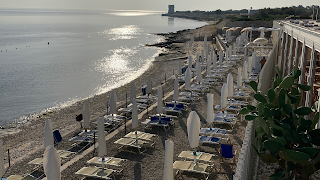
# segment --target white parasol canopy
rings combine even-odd
[[[255,69],[256,63],[256,52],[253,52],[252,55],[252,68]]]
[[[191,87],[191,71],[188,67],[185,73],[185,89],[189,90]]]
[[[211,64],[211,59],[210,56],[207,60],[207,70],[206,71],[208,76],[211,72],[211,66],[212,62]]]
[[[247,70],[248,73],[251,74],[252,68],[252,58],[248,58],[250,57],[246,58],[248,59]]]
[[[201,60],[199,57],[199,62],[203,62],[204,60],[204,50],[201,50]]]
[[[212,61],[213,65],[213,69],[216,69],[217,67],[217,55],[215,53],[213,56],[213,63]]]
[[[177,76],[175,76],[174,86],[174,90],[173,99],[174,101],[178,101],[179,95],[179,83],[178,85],[179,81]]]
[[[214,113],[213,104],[214,106],[213,101],[214,95],[210,93],[208,93],[207,96],[207,118],[206,120],[209,125],[214,122]]]
[[[53,130],[53,128],[52,123],[50,119],[47,119],[45,123],[44,134],[44,148],[45,148],[50,145],[53,146],[54,146]]]
[[[147,82],[146,93],[149,94],[151,93],[152,89],[150,75],[147,80]]]
[[[192,67],[192,60],[193,62],[192,57],[193,56],[189,56],[188,63],[188,67],[191,71]]]
[[[233,46],[233,53],[231,54],[236,55],[236,43],[234,43]]]
[[[228,61],[229,59],[229,48],[226,48],[226,50],[225,57],[226,55],[225,60]]]
[[[232,58],[232,45],[230,45],[229,49],[228,53],[229,51],[229,57],[231,61]]]
[[[268,41],[266,38],[258,38],[254,40],[253,43],[265,44],[269,42]]]
[[[135,88],[135,84],[133,80],[131,83],[130,92],[130,100],[132,104],[134,98],[136,98]]]
[[[196,73],[197,77],[196,78],[197,82],[201,82],[202,80],[201,66],[199,62],[197,62],[196,65]]]
[[[3,146],[3,142],[4,141],[0,140],[0,178],[2,178],[5,172],[4,163],[4,159]]]
[[[117,100],[117,97],[115,92],[113,91],[112,90],[110,97],[110,114],[117,114],[116,104]]]
[[[224,83],[221,90],[221,108],[226,108],[227,104],[228,89],[228,87],[226,83]]]
[[[100,157],[104,157],[106,154],[106,145],[105,136],[104,129],[105,131],[104,121],[103,117],[100,117],[98,118],[97,119],[98,138],[98,156]]]
[[[211,46],[211,50],[210,57],[213,58],[214,51],[213,46]]]
[[[233,78],[230,72],[227,77],[227,81],[228,91],[228,97],[234,96],[233,95],[233,86],[234,88],[233,83]]]
[[[242,69],[240,66],[238,69],[237,83],[237,88],[241,88],[242,86],[242,74],[241,73]]]
[[[210,46],[208,44],[206,47],[206,56],[205,56],[207,60],[209,57],[208,58],[209,54],[210,48],[209,50]]]
[[[191,111],[187,119],[187,127],[189,143],[191,148],[195,148],[199,146],[199,142],[200,124],[200,119],[196,112],[195,111]]]
[[[90,112],[88,103],[84,103],[83,110],[83,114],[84,126],[83,124],[84,128],[85,129],[89,129],[90,127]]]
[[[44,153],[43,166],[45,174],[48,180],[61,180],[61,175],[60,170],[61,162],[60,157],[57,152],[55,148],[53,146],[49,145],[46,149]]]
[[[220,49],[219,54],[219,65],[222,66],[223,58],[223,53]]]
[[[309,71],[309,75],[307,81],[309,86],[313,87],[313,86],[314,81],[313,78],[315,74],[315,65],[316,67],[315,62],[316,64],[315,59],[315,52],[314,43],[313,43],[311,55]],[[311,90],[307,91],[306,95],[305,106],[307,107],[311,107],[312,105],[312,98],[313,90],[311,87]]]
[[[207,45],[207,35],[205,35],[204,38],[204,46],[206,49]]]
[[[158,96],[157,112],[158,114],[162,114],[163,112],[163,106],[162,95],[163,97],[162,92],[162,88],[160,85],[157,90]]]
[[[248,80],[247,66],[247,62],[245,60],[243,67],[242,77],[242,81],[244,81]]]
[[[181,75],[182,73],[182,64],[180,60],[179,59],[178,68],[178,75]]]
[[[139,125],[138,119],[138,115],[137,106],[136,99],[133,99],[132,106],[132,129],[137,129]]]
[[[165,143],[165,159],[163,175],[163,180],[174,180],[173,171],[173,159],[174,149],[174,145],[173,141],[169,140],[166,140]]]

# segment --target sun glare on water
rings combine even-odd
[[[139,35],[141,33],[141,29],[138,26],[134,25],[129,25],[127,26],[119,27],[110,29],[103,31],[103,34],[108,35],[110,35],[110,40],[127,39],[131,39],[136,38],[136,35]]]

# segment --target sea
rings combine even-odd
[[[0,126],[4,127],[23,122],[35,117],[40,113],[69,106],[84,99],[104,93],[132,81],[146,71],[152,64],[154,57],[158,55],[161,49],[154,47],[148,47],[144,45],[163,41],[163,37],[154,35],[154,33],[164,33],[187,29],[191,29],[203,26],[205,22],[162,16],[160,11],[135,10],[94,10],[72,9],[0,9]]]

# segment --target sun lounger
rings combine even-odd
[[[182,92],[181,93],[180,91],[179,96],[187,96],[194,97],[198,97],[200,93],[196,92],[186,91]]]
[[[193,102],[198,99],[198,98],[187,96],[179,96],[178,99],[180,101]]]
[[[139,98],[141,99],[136,99],[136,101],[137,103],[150,104],[154,101],[153,99],[149,99]]]
[[[230,114],[225,111],[226,112],[222,112],[216,113],[214,114],[214,118],[236,118],[236,114]]]
[[[119,112],[132,112],[132,103],[127,106],[128,107],[118,109]],[[146,104],[138,103],[137,104],[137,108],[140,109],[146,109],[147,107],[147,105]]]
[[[214,123],[227,124],[229,124],[231,126],[232,130],[233,128],[236,123],[236,119],[228,118],[217,118],[215,117],[214,119]]]
[[[35,180],[38,178],[33,177],[35,176],[29,175],[24,176],[18,175],[12,175],[8,177],[7,180]]]
[[[94,138],[90,136],[76,136],[70,139],[69,140],[69,141],[84,142],[91,143]]]
[[[185,171],[190,172],[199,173],[203,174],[205,179],[207,180],[209,177],[211,173],[208,172],[209,168],[213,166],[210,165],[201,163],[194,163],[191,161],[175,161],[173,165],[173,168],[177,170],[178,170],[177,174],[181,174],[179,173]]]
[[[127,160],[125,159],[110,157],[105,157],[105,159],[103,163],[105,165],[117,166],[121,166],[122,162]],[[88,164],[96,165],[100,166],[101,164],[102,166],[101,157],[94,157],[87,161]]]
[[[75,153],[72,152],[63,150],[57,150],[57,152],[61,158],[67,158],[71,155]],[[37,165],[41,165],[43,162],[43,158],[35,158],[35,159],[29,162],[28,164]]]
[[[219,144],[222,140],[222,138],[221,137],[205,136],[199,136],[199,143],[201,144],[205,143],[214,144]]]
[[[153,101],[153,100],[157,99],[157,96],[151,95],[146,94],[146,95],[136,97],[136,99],[149,99]]]
[[[239,106],[238,105],[240,106],[242,105],[246,105],[249,103],[245,101],[240,101],[232,99],[233,100],[229,100],[228,99],[227,104],[235,106]]]
[[[209,74],[205,77],[210,78],[217,78],[222,79],[223,78],[223,74],[219,73],[212,73],[210,74]]]
[[[74,174],[81,175],[88,177],[98,178],[110,180],[111,179],[115,179],[115,174],[122,172],[122,169],[121,171],[117,171],[112,169],[105,169],[94,167],[83,167],[78,171]]]
[[[231,111],[229,110],[236,111],[240,111],[240,108],[238,106],[232,105],[227,105],[229,106],[225,106],[227,107],[223,109],[227,110]],[[213,108],[217,109],[221,109],[221,105],[217,105]]]
[[[211,136],[212,134],[217,135],[226,135],[228,131],[229,130],[217,128],[210,128],[212,129],[208,128],[201,128],[200,131],[200,133],[198,134],[203,135],[209,135]]]
[[[88,130],[86,131],[84,130],[77,135],[79,136],[84,136],[84,137],[88,136],[93,137],[95,133],[96,138],[97,136],[97,132],[99,131],[95,130]]]
[[[137,148],[139,153],[139,154],[143,152],[142,150],[141,152],[142,147],[146,147],[144,145],[148,143],[147,141],[142,140],[138,140],[130,138],[120,138],[120,139],[114,142],[115,143],[121,145],[122,145],[119,149],[123,148],[124,146],[128,146]],[[146,151],[146,148],[145,149]]]
[[[143,123],[142,121],[141,124],[153,126],[159,126],[164,128],[165,130],[166,131],[171,127],[169,126],[174,124],[170,118],[168,117],[161,117],[161,119],[159,119],[159,116],[151,116],[151,118],[150,119],[146,119]]]
[[[191,91],[202,92],[200,93],[208,92],[209,91],[209,87],[207,85],[201,84],[192,84],[189,90]]]
[[[158,136],[157,135],[149,133],[137,131],[133,131],[135,132],[131,132],[125,135],[124,137],[128,138],[132,138],[135,139],[136,137],[141,140],[151,141],[151,138],[156,137],[154,136]],[[137,136],[136,134],[137,132]]]
[[[196,160],[203,161],[211,163],[213,163],[213,161],[212,157],[218,156],[216,155],[203,152],[196,152]],[[178,157],[186,159],[194,160],[194,152],[192,151],[182,151],[179,155]]]

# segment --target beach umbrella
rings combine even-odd
[[[177,76],[175,76],[174,87],[173,99],[174,101],[178,101],[179,95],[179,85],[178,82],[179,84],[178,80],[179,81]]]
[[[233,55],[236,55],[236,51],[237,53],[236,48],[236,43],[234,43],[233,46]]]
[[[221,49],[219,52],[219,65],[222,66],[223,58],[223,53]]]
[[[242,68],[240,66],[238,69],[237,83],[237,88],[241,88],[242,86],[242,77],[241,72]]]
[[[233,83],[233,78],[230,72],[227,77],[227,81],[228,91],[228,97],[234,96],[233,95],[233,86],[234,88]]]
[[[213,60],[212,65],[213,63],[213,69],[216,69],[217,67],[217,56],[215,53],[213,56]]]
[[[224,83],[221,90],[221,109],[222,109],[226,108],[227,104],[228,89],[227,84],[227,83]]]
[[[61,175],[60,170],[61,162],[60,157],[57,152],[55,148],[52,146],[50,145],[46,147],[43,158],[43,167],[47,180],[61,180]]]
[[[178,66],[178,75],[181,75],[182,73],[182,64],[180,60],[179,59]]]
[[[0,178],[2,178],[5,172],[4,163],[4,159],[3,146],[3,142],[4,141],[0,140]]]
[[[207,74],[208,76],[211,72],[211,58],[208,58],[207,61]]]
[[[252,55],[252,68],[255,69],[256,63],[256,52],[253,52]]]
[[[199,146],[199,142],[200,124],[200,119],[198,115],[195,111],[191,111],[187,119],[187,127],[189,143],[191,148],[196,148]]]
[[[305,68],[303,68],[303,67],[305,63],[305,51],[306,53],[305,46],[305,38],[302,45],[302,49],[300,63],[300,68],[302,76],[299,76],[299,84],[304,84],[304,78],[306,78],[302,75],[305,74]]]
[[[211,49],[210,56],[212,60],[214,52],[213,46],[211,46]]]
[[[173,159],[174,149],[174,145],[173,141],[169,140],[166,140],[165,143],[165,158],[164,167],[163,176],[163,180],[174,180],[173,171]]]
[[[204,38],[204,46],[206,49],[207,45],[207,35],[205,35]],[[202,55],[202,57],[203,57],[203,56]]]
[[[208,44],[206,47],[206,57],[205,55],[206,59],[207,60],[208,60],[209,52],[209,48],[210,48]]]
[[[199,57],[199,62],[204,62],[204,50],[201,50],[201,60]]]
[[[232,57],[232,45],[230,45],[229,49],[228,53],[229,51],[229,58],[231,61]]]
[[[185,73],[185,89],[188,90],[190,89],[191,85],[191,72],[190,68],[187,68],[187,69]]]
[[[202,80],[201,66],[199,62],[197,62],[196,65],[196,73],[197,77],[196,78],[197,82],[199,82],[199,84]]]
[[[98,137],[98,156],[101,157],[102,157],[102,163],[103,165],[104,157],[106,154],[106,147],[105,134],[104,132],[105,128],[104,123],[104,119],[103,117],[99,117],[98,119],[97,117],[97,121]]]
[[[308,81],[308,85],[312,87],[313,87],[315,71],[315,52],[314,43],[313,43],[311,55],[309,71]],[[306,107],[310,107],[312,106],[312,102],[313,88],[311,88],[308,92],[307,90],[306,97],[305,105]]]
[[[247,67],[247,63],[245,60],[243,67],[242,77],[242,81],[247,81],[248,79]]]
[[[265,34],[263,29],[262,31],[261,29],[260,38],[264,38]]]
[[[146,91],[147,94],[151,94],[152,89],[150,75],[147,80],[147,84]]]
[[[136,98],[135,88],[135,84],[133,80],[131,83],[130,92],[130,100],[132,104],[134,98]]]
[[[89,106],[87,102],[85,102],[83,108],[83,118],[84,122],[83,126],[85,130],[89,129],[90,127],[90,113]]]
[[[162,93],[162,88],[160,85],[157,90],[158,92],[158,97],[157,112],[158,114],[162,114],[163,112],[163,108]]]
[[[247,70],[247,71],[250,75],[251,74],[252,68],[252,58],[248,58],[248,62],[247,67],[248,65]]]
[[[188,63],[188,67],[191,71],[192,67],[192,56],[189,56]]]
[[[132,112],[131,117],[132,115],[132,129],[137,129],[139,125],[138,122],[138,115],[137,104],[136,99],[133,99]]]
[[[207,118],[206,120],[207,122],[210,126],[211,128],[211,125],[214,121],[214,113],[213,104],[214,106],[213,102],[214,103],[213,101],[214,95],[210,93],[208,93],[207,96],[207,103],[208,101],[207,105],[208,103],[207,108]]]
[[[44,132],[44,148],[45,148],[50,145],[53,146],[54,146],[53,130],[53,126],[51,120],[49,119],[47,119],[45,123]]]
[[[110,97],[110,102],[109,100],[110,104],[110,114],[113,114],[111,115],[116,114],[117,114],[116,104],[117,100],[117,97],[115,92],[113,91],[112,90]]]

